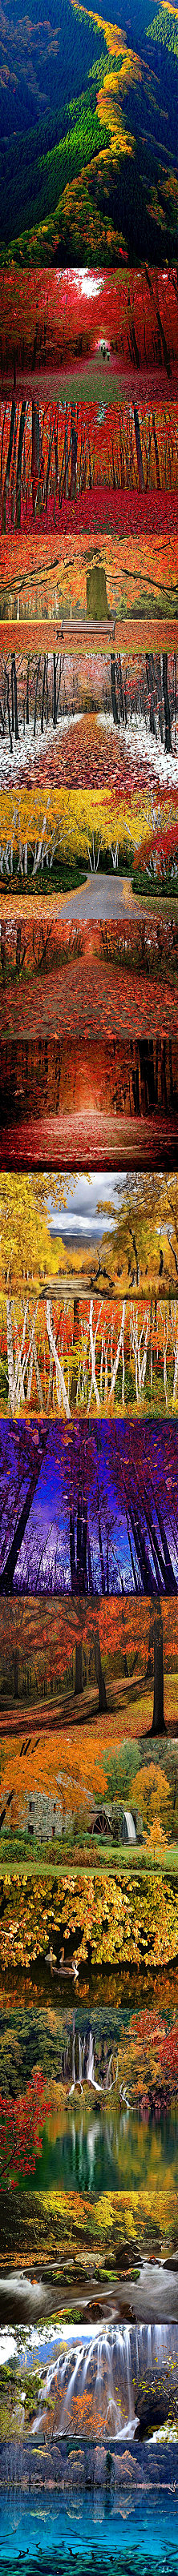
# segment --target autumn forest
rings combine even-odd
[[[91,2576],[176,2576],[178,2385],[177,2201],[178,2173],[178,825],[178,279],[176,263],[177,112],[177,10],[135,10],[123,30],[68,0],[61,18],[18,20],[11,2],[0,29],[0,1573],[0,2566],[3,2571]]]

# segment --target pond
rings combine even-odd
[[[122,2108],[113,2096],[101,2103],[98,2094],[88,2087],[89,2097],[76,2095],[53,2109],[43,2130],[41,2154],[37,2156],[34,2173],[27,2174],[21,2182],[21,2188],[28,2193],[38,2189],[43,2192],[57,2189],[67,2192],[80,2192],[94,2198],[108,2191],[139,2191],[139,2187],[155,2193],[171,2189],[174,2194],[178,2189],[178,2105],[172,2103],[169,2110],[158,2121],[151,2116],[148,2122],[128,2110],[126,2101]]]

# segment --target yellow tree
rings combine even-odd
[[[150,1761],[141,1767],[132,1783],[132,1805],[136,1805],[142,1816],[144,1829],[148,1835],[152,1837],[152,1831],[155,1821],[163,1824],[163,1830],[170,1830],[172,1797],[171,1790],[167,1777],[158,1764]]]

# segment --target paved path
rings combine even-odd
[[[88,923],[99,920],[103,921],[110,919],[117,922],[123,918],[149,918],[153,921],[153,897],[146,895],[133,894],[131,878],[117,874],[103,874],[99,871],[94,875],[90,873],[85,882],[69,895],[61,893],[59,897],[53,896],[53,908],[55,913],[59,907],[63,917]],[[178,914],[178,904],[172,892],[168,898],[159,893],[158,898],[154,897],[154,921],[161,918],[166,919],[170,916],[177,920]],[[48,901],[48,911],[50,906]]]
[[[103,874],[98,871],[95,875],[90,873],[84,885],[79,886],[75,894],[71,893],[69,897],[65,896],[62,902],[63,917],[89,922],[99,920],[111,919],[117,921],[123,917],[132,915],[139,918],[145,908],[144,899],[133,895],[131,880],[118,874]]]

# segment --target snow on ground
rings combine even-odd
[[[143,715],[135,712],[128,720],[126,728],[122,721],[115,729],[112,713],[94,710],[94,726],[113,738],[113,747],[115,752],[117,742],[119,755],[123,761],[123,772],[129,768],[129,763],[146,764],[151,779],[158,780],[161,788],[176,787],[178,783],[178,744],[169,755],[165,751],[158,732],[157,738],[151,735]],[[43,733],[38,719],[34,738],[34,719],[31,718],[24,732],[23,723],[19,721],[19,742],[13,736],[13,749],[11,754],[8,734],[0,743],[0,783],[2,787],[14,783],[18,788],[18,781],[27,770],[29,765],[41,761],[60,747],[61,738],[87,722],[87,711],[76,709],[59,715],[56,729],[51,716],[47,727],[45,720]]]
[[[23,722],[19,720],[19,739],[17,743],[13,735],[13,748],[11,754],[8,736],[0,741],[0,784],[5,788],[13,783],[18,786],[22,771],[26,772],[30,762],[35,763],[45,757],[46,751],[55,750],[55,745],[59,746],[61,736],[78,724],[82,723],[82,711],[75,710],[74,713],[68,712],[59,716],[56,728],[54,728],[51,716],[47,726],[45,720],[43,732],[38,718],[34,738],[34,719],[30,719],[24,730]]]
[[[178,786],[178,742],[174,752],[167,754],[161,742],[160,735],[152,736],[144,718],[138,711],[128,719],[126,727],[122,721],[119,723],[118,732],[119,741],[124,751],[125,759],[135,759],[146,760],[147,766],[159,780],[162,786]],[[115,731],[112,715],[101,711],[97,720],[99,725],[108,733],[112,731],[114,737]]]

